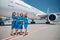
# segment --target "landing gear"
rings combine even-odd
[[[35,22],[32,18],[31,24],[35,24]]]
[[[0,19],[0,26],[4,26],[4,23],[1,17]]]
[[[50,24],[51,23],[47,21],[46,24]]]
[[[46,24],[50,24],[50,22],[47,17],[46,21],[47,20]]]

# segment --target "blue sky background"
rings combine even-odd
[[[40,10],[46,13],[47,13],[47,8],[50,8],[50,13],[54,12],[52,13],[59,12],[60,12],[60,0],[23,0],[24,2]]]

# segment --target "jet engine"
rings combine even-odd
[[[60,20],[60,14],[50,14],[48,17],[49,22],[50,21],[59,22]]]

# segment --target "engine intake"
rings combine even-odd
[[[48,18],[50,21],[55,21],[57,17],[55,14],[50,14]]]

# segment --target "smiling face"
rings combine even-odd
[[[20,16],[23,16],[23,13],[20,13]]]
[[[19,16],[19,13],[17,13],[17,16]]]
[[[27,13],[25,13],[24,16],[27,17]]]

